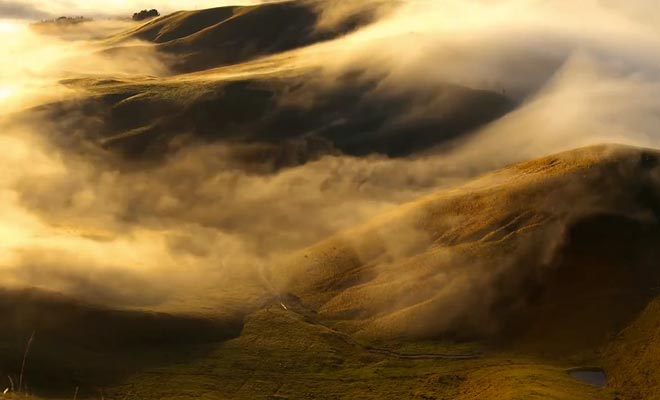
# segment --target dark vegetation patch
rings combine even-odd
[[[60,295],[31,290],[14,290],[2,289],[0,293],[0,312],[3,318],[0,334],[0,384],[10,388],[9,375],[17,381],[27,340],[34,332],[34,339],[28,357],[25,375],[26,384],[38,393],[55,395],[69,393],[74,386],[90,388],[112,385],[145,368],[180,362],[188,362],[205,354],[214,344],[239,335],[242,328],[242,318],[238,316],[232,319],[219,320],[190,316],[180,316],[151,312],[115,310],[74,301]]]

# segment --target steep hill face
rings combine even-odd
[[[193,72],[221,66],[240,63],[256,58],[302,47],[338,37],[367,24],[373,20],[374,9],[369,7],[340,19],[330,26],[318,27],[322,11],[322,3],[313,1],[287,1],[251,6],[222,7],[197,11],[181,11],[152,21],[134,30],[113,38],[112,41],[116,43],[132,39],[146,40],[155,43],[158,50],[175,56],[172,66],[176,72]]]
[[[500,334],[529,345],[528,350],[564,354],[581,349],[597,347],[633,319],[655,295],[654,288],[660,285],[660,273],[655,263],[660,255],[654,244],[660,236],[658,221],[659,209],[658,152],[613,146],[600,146],[582,149],[514,166],[485,176],[462,187],[437,193],[303,251],[286,264],[274,277],[283,279],[282,288],[300,298],[306,306],[338,327],[363,337],[496,337]],[[533,344],[551,343],[540,349]]]
[[[604,352],[605,357],[604,364],[609,374],[609,386],[626,393],[625,399],[658,399],[660,391],[660,372],[657,367],[657,361],[660,356],[660,299],[656,299],[646,307],[634,322],[614,338],[612,342]]]

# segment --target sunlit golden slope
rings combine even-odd
[[[283,280],[282,287],[301,298],[304,303],[337,326],[365,337],[434,337],[450,334],[466,337],[488,335],[504,332],[517,337],[529,350],[553,353],[598,347],[609,334],[617,332],[645,306],[660,281],[660,272],[653,266],[659,255],[653,243],[660,237],[656,217],[658,210],[657,152],[617,146],[598,146],[581,149],[511,166],[455,189],[441,191],[303,251],[274,276]],[[534,344],[547,339],[549,344],[538,347]]]

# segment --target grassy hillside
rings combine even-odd
[[[647,399],[651,400],[660,399],[660,372],[658,368],[658,357],[660,357],[660,299],[656,299],[644,309],[633,323],[620,333],[604,351],[604,363],[610,374],[610,386],[626,394],[625,399]]]
[[[303,316],[275,305],[247,316],[242,334],[234,339],[204,347],[204,351],[183,355],[195,350],[193,346],[173,348],[167,351],[169,364],[147,365],[143,362],[150,352],[137,352],[122,365],[126,368],[140,366],[119,383],[99,381],[93,377],[79,385],[84,389],[78,398],[115,398],[140,399],[148,398],[181,399],[201,396],[211,399],[329,399],[344,398],[367,399],[471,399],[494,398],[511,399],[614,400],[615,393],[592,387],[570,378],[561,364],[522,356],[507,356],[496,354],[466,359],[449,359],[442,356],[448,349],[465,347],[444,341],[426,344],[423,353],[417,355],[409,349],[404,354],[394,350],[387,353],[377,352]],[[59,391],[61,398],[69,398],[64,391]],[[50,397],[44,390],[36,392]],[[30,370],[30,378],[36,371]]]
[[[304,163],[326,154],[341,153],[360,156],[376,153],[396,157],[411,155],[466,134],[505,115],[514,108],[515,103],[501,93],[474,89],[450,83],[381,90],[385,77],[356,67],[328,81],[318,70],[318,65],[304,60],[310,56],[295,57],[289,52],[317,42],[334,38],[371,21],[377,7],[353,7],[346,12],[333,15],[330,23],[322,1],[288,1],[245,7],[224,7],[195,11],[183,11],[155,19],[96,44],[109,52],[138,51],[135,60],[144,58],[144,46],[132,44],[134,39],[151,41],[160,52],[169,54],[166,59],[175,61],[174,74],[167,77],[76,76],[61,82],[81,95],[76,100],[57,102],[24,113],[25,121],[46,120],[52,123],[53,136],[58,136],[68,149],[79,138],[133,159],[151,159],[161,157],[192,142],[229,142],[241,146],[239,157],[279,168]],[[193,74],[178,74],[183,71],[197,71]],[[381,5],[386,3],[375,1],[370,5]]]
[[[168,265],[152,274],[169,275],[159,285],[180,286],[156,306],[122,307],[83,278],[74,286],[86,289],[84,295],[106,305],[88,303],[36,288],[0,289],[0,387],[15,389],[24,364],[23,390],[0,394],[0,399],[426,399],[660,400],[660,151],[609,144],[587,147],[505,167],[455,187],[443,188],[406,204],[401,196],[382,207],[392,211],[337,233],[333,223],[313,236],[270,248],[271,244],[316,230],[281,227],[279,221],[315,219],[316,198],[342,202],[341,219],[352,217],[351,191],[361,191],[363,182],[336,191],[324,182],[307,186],[305,170],[281,180],[275,172],[332,155],[347,169],[360,157],[373,156],[393,167],[377,172],[382,195],[399,163],[388,158],[410,157],[410,168],[424,169],[423,156],[438,146],[454,143],[511,112],[517,105],[504,94],[447,82],[427,84],[413,75],[399,82],[397,78],[355,66],[329,78],[320,60],[308,60],[318,49],[308,46],[332,40],[372,23],[396,1],[370,0],[359,5],[326,8],[328,0],[274,1],[256,5],[182,11],[133,26],[133,29],[87,44],[113,61],[153,61],[160,76],[66,75],[61,83],[77,95],[3,118],[2,129],[44,133],[64,150],[52,149],[53,165],[43,171],[58,170],[53,179],[29,160],[35,179],[24,187],[8,177],[2,194],[49,232],[73,238],[95,229],[76,229],[78,211],[95,224],[118,222],[117,235],[132,250],[132,244],[163,238],[162,248],[158,244],[131,257]],[[194,145],[225,144],[228,151],[193,152],[172,167],[172,177],[150,173],[176,152]],[[577,380],[571,373],[586,368],[607,376],[604,388]],[[243,178],[257,178],[224,197],[217,195]],[[235,196],[239,212],[213,213]],[[293,197],[315,190],[309,205],[298,207]],[[242,204],[261,190],[284,194]],[[360,179],[371,180],[371,157],[362,166]],[[42,257],[25,259],[35,271],[45,266]],[[44,32],[66,32],[50,23],[34,28]],[[207,168],[212,172],[206,180],[187,179]],[[159,187],[186,181],[173,194]],[[141,218],[144,203],[159,211]],[[139,179],[118,179],[139,169]],[[195,164],[198,157],[214,157],[214,162]],[[55,225],[47,216],[64,210]],[[430,183],[409,193],[428,193]],[[416,180],[421,174],[404,175],[400,180]],[[74,274],[57,274],[58,279],[73,280]],[[112,240],[89,234],[89,241]],[[96,274],[93,264],[80,274]],[[283,212],[271,221],[261,216]],[[26,228],[26,247],[33,243]],[[314,164],[317,169],[331,169],[323,163]]]
[[[97,397],[101,389],[107,398],[151,398],[178,399],[201,396],[214,399],[392,398],[441,399],[652,399],[654,395],[654,352],[658,310],[657,295],[660,279],[654,260],[658,260],[657,184],[658,152],[617,146],[595,146],[512,166],[454,188],[443,190],[312,247],[273,271],[273,281],[280,283],[281,295],[225,321],[101,309],[58,298],[7,293],[2,312],[9,320],[2,343],[4,373],[16,374],[26,339],[34,329],[38,332],[28,370],[29,382],[36,393],[49,397],[84,387],[83,396]],[[568,376],[569,367],[603,366],[611,382],[601,390]]]
[[[201,77],[154,80],[114,81],[86,79],[66,81],[67,86],[87,91],[90,96],[84,100],[53,104],[40,108],[40,115],[54,121],[63,141],[73,140],[71,132],[85,125],[84,138],[130,158],[157,158],[189,142],[228,142],[256,147],[257,156],[245,154],[256,161],[267,162],[274,159],[276,165],[295,165],[322,155],[337,152],[354,155],[377,153],[398,157],[413,154],[467,133],[506,114],[513,108],[513,102],[500,94],[448,84],[428,88],[429,103],[437,113],[432,117],[398,123],[394,116],[404,114],[415,104],[417,96],[412,91],[374,97],[373,90],[379,85],[376,79],[347,76],[329,88],[314,81],[306,71],[287,77],[258,76],[254,77],[229,78]],[[33,110],[25,114],[27,120],[33,119]],[[85,119],[81,121],[79,110],[84,110]]]
[[[344,328],[364,336],[396,337],[403,335],[427,337],[454,331],[463,335],[494,333],[527,313],[542,334],[550,335],[568,325],[575,336],[574,341],[596,345],[608,331],[618,328],[642,308],[660,279],[653,263],[657,256],[653,244],[658,236],[657,219],[658,190],[655,180],[657,154],[623,147],[602,146],[578,150],[514,166],[483,177],[462,187],[434,194],[301,252],[276,275],[289,278],[282,285],[319,313]],[[547,319],[561,303],[568,308],[578,300],[587,308],[572,312],[561,311],[560,315],[573,323],[552,325]],[[558,343],[570,346],[571,341],[559,339]],[[535,311],[526,311],[532,304]],[[592,313],[599,308],[607,311]]]
[[[365,8],[338,20],[331,26],[319,26],[322,11],[320,2],[308,1],[287,1],[251,6],[222,7],[195,11],[182,11],[153,20],[133,30],[111,38],[110,42],[119,44],[133,39],[146,40],[157,44],[156,48],[160,51],[175,56],[172,66],[177,73],[199,71],[221,66],[242,63],[256,58],[302,47],[339,37],[371,22],[374,17],[372,8]]]
[[[223,319],[127,310],[117,310],[84,303],[57,294],[35,290],[13,290],[1,289],[0,294],[0,312],[4,318],[0,335],[0,385],[3,389],[18,385],[24,351],[29,338],[34,335],[28,356],[25,372],[25,384],[39,393],[49,395],[67,394],[78,385],[82,388],[81,395],[89,394],[96,387],[103,387],[121,382],[136,371],[177,361],[188,361],[204,355],[207,351],[209,344],[236,336],[241,332],[242,322],[241,317]]]

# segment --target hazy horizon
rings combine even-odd
[[[270,0],[197,0],[184,3],[172,0],[156,1],[143,0],[101,1],[69,0],[55,0],[47,2],[35,0],[1,0],[0,5],[0,19],[39,20],[55,18],[62,16],[78,16],[108,18],[115,17],[129,17],[135,12],[145,9],[158,9],[162,14],[182,10],[191,10],[232,5],[250,5],[263,3]]]

